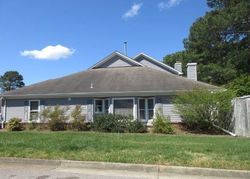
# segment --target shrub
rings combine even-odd
[[[71,123],[71,127],[73,130],[82,131],[87,129],[87,126],[85,122],[85,116],[81,114],[82,112],[82,110],[80,105],[77,105],[73,111],[72,110],[71,116],[73,119]]]
[[[31,121],[26,125],[26,129],[29,130],[33,130],[37,128],[37,123],[33,121]]]
[[[131,121],[129,124],[128,128],[128,132],[133,133],[143,133],[147,132],[147,128],[146,124],[145,124],[142,122],[138,120],[133,120],[135,121]]]
[[[183,119],[184,123],[188,129],[202,131],[210,131],[214,129],[214,124],[218,125],[223,128],[229,129],[231,123],[232,105],[231,101],[234,95],[231,91],[222,91],[212,92],[208,90],[200,89],[195,89],[197,90],[182,93],[177,96],[174,103],[177,110]]]
[[[30,123],[26,124],[26,129],[29,130],[33,130],[37,128],[38,124],[34,118],[33,120],[32,116],[29,120],[29,122]]]
[[[156,115],[153,121],[153,133],[169,134],[173,134],[174,132],[173,128],[171,126],[169,117],[167,118],[165,118],[161,111],[158,110],[156,113]]]
[[[17,118],[11,118],[7,124],[7,130],[10,131],[19,131],[23,130],[22,124],[21,123],[21,119]]]
[[[119,115],[111,114],[104,114],[102,115],[95,115],[94,117],[93,128],[95,131],[104,132],[122,132],[120,133],[126,132],[128,131],[128,127],[132,119],[131,117]]]
[[[67,109],[63,108],[61,108],[58,106],[57,106],[53,109],[49,107],[48,107],[45,109],[43,111],[41,115],[47,120],[48,120],[48,125],[50,129],[50,130],[55,131],[59,131],[66,130],[66,122],[68,118],[65,113],[66,113]]]

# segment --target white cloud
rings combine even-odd
[[[130,9],[126,12],[124,13],[122,17],[123,19],[127,19],[135,16],[138,15],[139,11],[141,8],[143,4],[144,3],[139,3],[132,5]]]
[[[169,0],[165,1],[161,1],[158,5],[159,9],[162,10],[173,7],[179,5],[182,0]]]
[[[62,58],[66,58],[73,54],[75,51],[76,50],[65,47],[61,45],[58,45],[54,46],[48,46],[40,50],[26,50],[21,52],[20,54],[23,56],[29,57],[42,60],[58,60]]]

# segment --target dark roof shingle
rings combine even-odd
[[[83,94],[88,93],[96,94],[100,93],[125,92],[140,92],[144,91],[156,92],[160,91],[173,92],[187,90],[191,90],[197,87],[205,88],[213,90],[214,89],[219,89],[218,87],[214,86],[204,83],[191,80],[186,78],[153,69],[146,67],[124,67],[120,68],[109,68],[91,69],[63,77],[42,82],[38,83],[25,87],[15,90],[4,93],[3,96],[7,97],[10,96],[17,96],[32,95],[36,96],[43,95],[47,95],[81,93]]]

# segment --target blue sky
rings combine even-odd
[[[160,60],[166,55],[183,49],[183,39],[188,36],[190,26],[197,18],[202,16],[209,10],[205,0],[107,0],[8,0],[0,0],[0,75],[9,70],[16,70],[24,76],[24,81],[26,85],[53,78],[56,78],[86,69],[112,52],[116,50],[123,51],[123,42],[128,41],[128,56],[132,57],[141,52],[145,53]]]

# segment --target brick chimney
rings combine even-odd
[[[188,63],[187,66],[187,78],[190,79],[197,81],[197,63]]]

